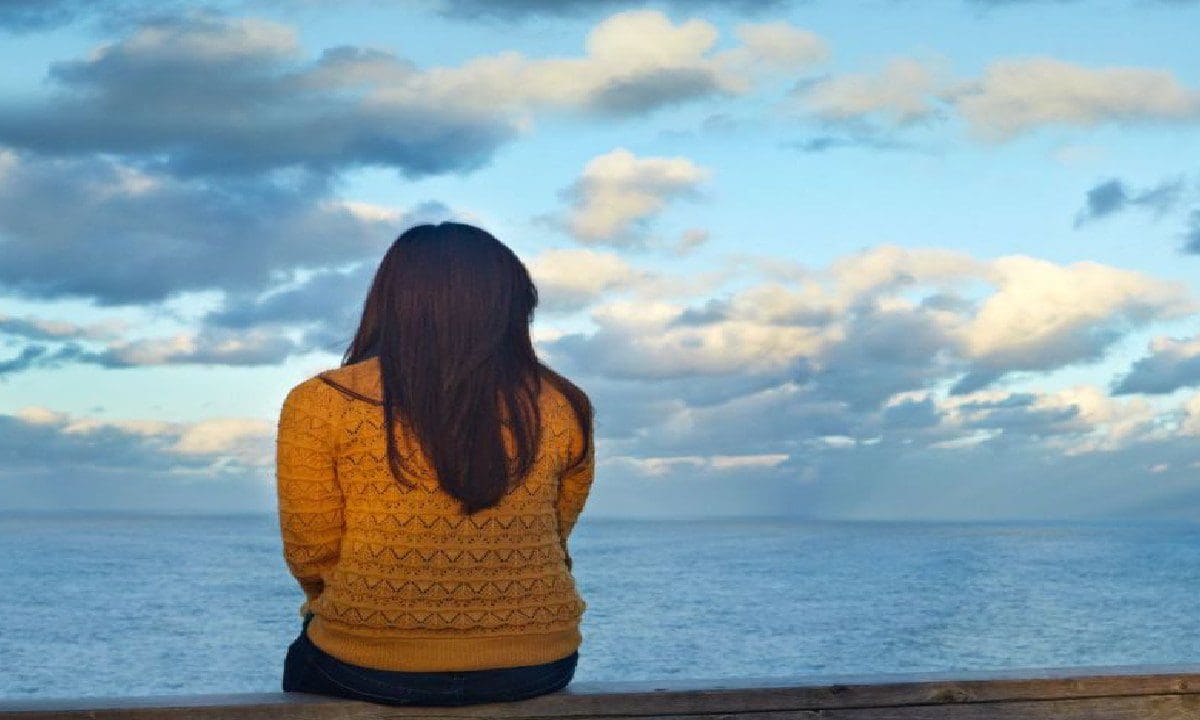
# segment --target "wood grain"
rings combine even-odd
[[[1200,665],[1097,668],[1061,668],[979,672],[853,676],[574,683],[558,692],[523,701],[454,707],[394,707],[298,693],[284,693],[19,700],[0,700],[0,719],[131,720],[376,720],[404,718],[612,719],[633,720],[670,717],[674,720],[726,718],[741,720],[1018,720],[1200,720]]]

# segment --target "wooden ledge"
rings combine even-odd
[[[1200,665],[1027,669],[1005,671],[841,676],[817,676],[623,682],[574,682],[564,690],[524,701],[451,707],[394,707],[298,693],[283,693],[19,700],[0,700],[0,720],[39,718],[118,720],[144,719],[179,720],[376,720],[402,718],[668,718],[683,720],[716,717],[752,720],[789,720],[800,718],[839,720],[1034,720],[1044,718],[1071,720],[1195,720],[1200,717]]]

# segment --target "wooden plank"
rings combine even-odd
[[[621,720],[713,720],[718,717],[733,720],[1048,720],[1195,720],[1200,717],[1200,695],[1175,695],[1040,701],[1026,702],[977,703],[953,705],[823,710],[807,710],[708,714],[623,716]],[[596,720],[608,716],[595,716]]]
[[[1090,717],[1099,720],[1200,718],[1200,665],[1103,668],[1058,668],[984,672],[866,676],[795,677],[629,682],[574,682],[565,690],[524,701],[445,708],[394,707],[295,693],[18,700],[0,700],[0,720],[43,718],[126,720],[149,718],[204,720],[219,718],[322,720],[376,720],[380,718],[595,718],[707,717],[732,714],[740,718],[881,718],[912,719],[929,718]]]

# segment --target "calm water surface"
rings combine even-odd
[[[949,524],[837,523],[768,519],[677,521],[601,520],[583,517],[571,540],[578,586],[588,602],[576,681],[930,671],[1048,666],[1189,663],[1200,661],[1200,526],[1183,524]],[[0,514],[1,697],[11,698],[279,691],[283,653],[299,630],[300,590],[285,570],[275,517],[270,515],[202,516]]]

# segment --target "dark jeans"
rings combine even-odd
[[[300,692],[335,696],[390,705],[415,705],[448,706],[520,700],[560,690],[572,681],[578,658],[578,652],[545,664],[481,670],[433,672],[380,670],[345,663],[317,647],[306,635],[306,629],[313,616],[310,612],[305,617],[301,633],[288,649],[284,665],[282,688],[285,692]]]

